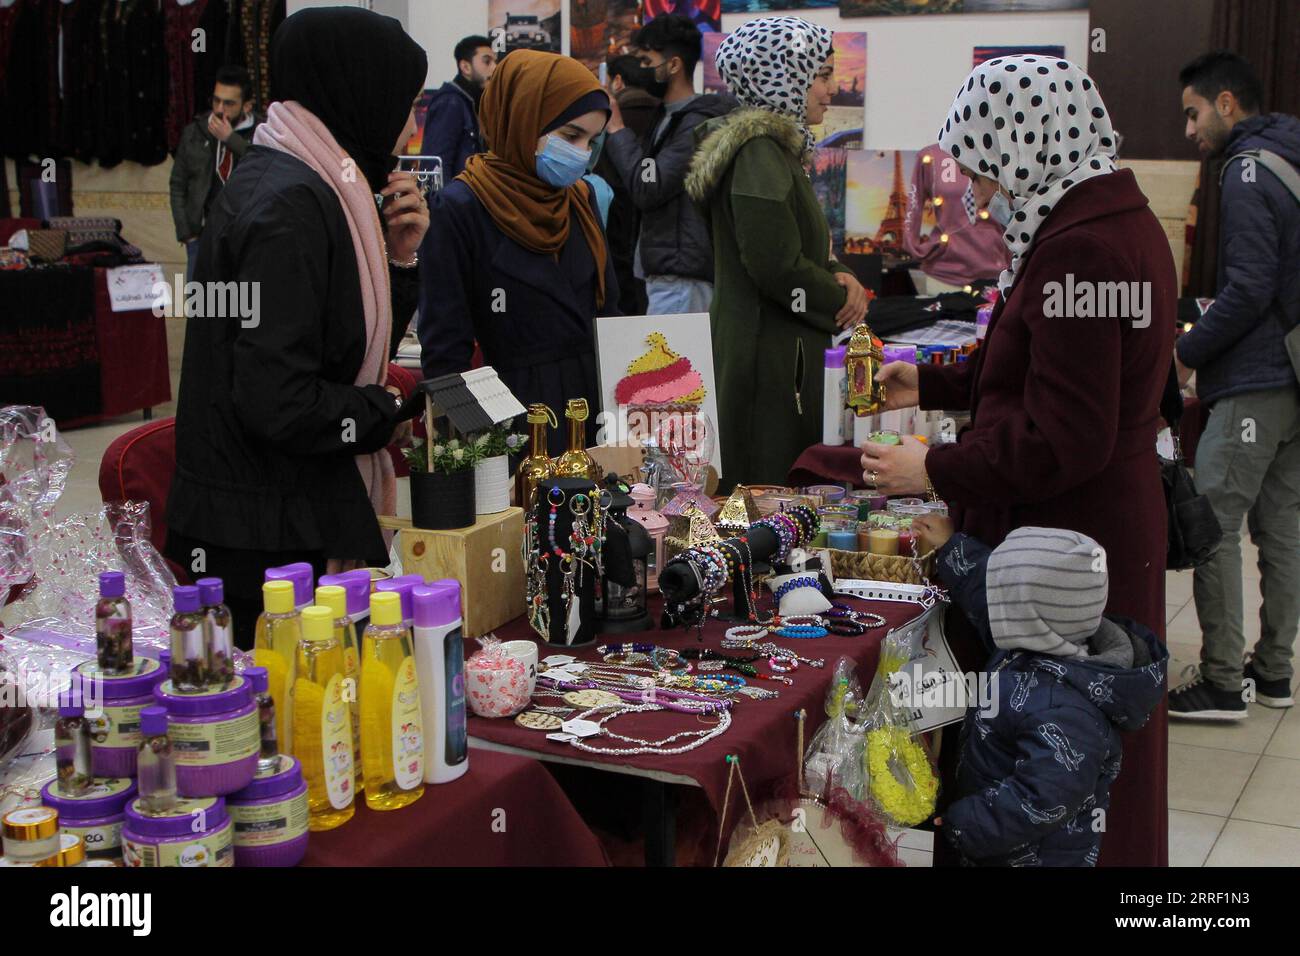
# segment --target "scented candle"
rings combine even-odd
[[[874,528],[869,531],[868,551],[874,554],[894,556],[899,555],[899,532],[891,529],[883,528]]]
[[[123,832],[123,862],[129,867],[233,867],[233,826],[223,798],[219,796],[178,800],[170,809],[162,813],[149,812],[138,799],[127,805]]]

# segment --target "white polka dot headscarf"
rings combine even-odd
[[[806,151],[814,147],[814,139],[806,124],[807,95],[816,75],[833,52],[833,36],[829,29],[792,16],[753,19],[729,34],[719,45],[715,59],[717,69],[733,96],[744,106],[761,108],[794,119],[804,135]]]
[[[938,138],[939,145],[969,169],[997,180],[1011,195],[1012,219],[1002,236],[1013,257],[1009,266],[998,282],[1004,294],[1011,288],[1023,259],[1032,246],[1038,228],[1067,191],[1087,179],[1116,171],[1117,137],[1096,86],[1081,68],[1065,60],[1029,54],[996,58],[978,66],[961,86]]]

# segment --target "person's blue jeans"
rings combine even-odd
[[[647,314],[654,315],[697,313],[706,313],[710,310],[713,293],[713,284],[703,280],[671,275],[658,275],[646,277],[646,289],[648,301]]]

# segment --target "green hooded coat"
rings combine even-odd
[[[762,109],[744,108],[700,125],[695,132],[698,147],[685,183],[688,193],[703,208],[711,228],[716,283],[710,312],[723,469],[722,494],[738,484],[784,484],[788,470],[804,449],[821,441],[824,351],[838,330],[834,318],[848,295],[833,273],[851,271],[830,257],[830,230],[803,165],[804,138],[795,121]]]

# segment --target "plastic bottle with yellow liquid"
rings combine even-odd
[[[297,648],[292,698],[293,754],[301,763],[303,777],[308,789],[309,831],[333,830],[354,815],[355,782],[351,712],[344,672],[345,649],[337,636],[335,613],[330,607],[317,604],[302,610],[302,638]]]
[[[360,704],[362,753],[366,804],[371,810],[394,810],[408,805],[423,796],[424,733],[420,707],[420,697],[410,630],[403,622],[401,597],[395,592],[375,592],[371,598],[371,616],[362,641]]]
[[[262,587],[264,610],[257,620],[254,647],[254,664],[266,668],[268,675],[268,689],[276,705],[277,735],[281,752],[292,753],[292,703],[290,693],[293,685],[295,661],[298,643],[302,638],[300,613],[295,604],[294,584],[286,580],[264,582]]]
[[[352,730],[355,785],[358,793],[364,789],[360,744],[359,690],[360,686],[360,652],[356,630],[348,613],[347,591],[344,587],[336,585],[321,585],[316,588],[316,604],[329,608],[333,616],[334,636],[340,643],[343,653],[345,691],[344,695],[349,704]]]

